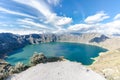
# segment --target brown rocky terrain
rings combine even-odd
[[[114,51],[109,51],[105,53],[100,55],[99,57],[95,58],[96,61],[90,66],[89,67],[93,70],[99,73],[104,75],[107,79],[108,80],[120,80],[120,50],[112,50]]]

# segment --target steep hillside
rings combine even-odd
[[[91,69],[99,73],[104,75],[107,79],[108,80],[120,80],[120,50],[113,50],[115,51],[111,51],[104,53],[106,54],[101,54],[98,58],[94,59],[97,60],[89,67],[91,68],[93,68]]]
[[[56,37],[54,34],[37,34],[23,35],[17,35],[9,33],[0,33],[0,58],[4,58],[6,56],[11,54],[8,52],[11,52],[15,50],[23,47],[29,44],[36,44],[44,42],[52,42],[56,41],[57,38]]]
[[[83,34],[76,34],[78,35],[74,34],[64,34],[60,35],[60,40],[58,41],[65,42],[74,42],[85,43],[89,43],[90,40],[96,37],[99,37],[103,34],[93,33],[85,33]]]
[[[94,44],[95,44],[99,46],[103,47],[110,50],[110,51],[115,50],[120,48],[120,37],[113,37],[115,38],[111,38],[104,41],[96,44],[96,43],[91,43]]]

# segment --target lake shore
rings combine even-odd
[[[73,41],[67,41],[69,42],[76,43],[80,43],[92,45],[98,46],[103,48],[108,49],[108,50],[109,51],[100,53],[98,57],[94,58],[95,61],[89,66],[86,67],[93,69],[92,70],[94,71],[105,76],[107,80],[120,80],[120,37],[113,37],[111,38],[99,43],[90,43],[86,41],[86,42],[82,40],[80,41],[75,41],[77,42]]]
[[[23,48],[22,51],[19,52],[19,51],[12,55],[7,58],[6,57],[6,61],[11,62],[9,63],[14,64],[18,62],[19,61],[23,62],[24,63],[28,63],[30,57],[36,52],[39,52],[37,53],[42,52],[44,55],[49,56],[55,56],[53,57],[59,56],[63,56],[67,59],[71,61],[75,61],[80,62],[84,65],[91,65],[94,60],[90,59],[98,56],[99,56],[100,51],[101,52],[105,52],[108,50],[97,46],[94,46],[86,44],[77,43],[63,42],[52,42],[50,43],[42,43],[33,45],[29,45]]]
[[[103,74],[107,79],[108,80],[120,80],[120,38],[113,38],[115,39],[111,39],[107,41],[103,42],[97,45],[99,46],[99,45],[104,47],[108,49],[109,51],[101,53],[99,54],[101,55],[93,59],[95,60],[92,65],[88,66],[90,68],[94,71],[100,74]]]

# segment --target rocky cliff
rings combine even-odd
[[[53,34],[37,34],[23,35],[17,35],[10,33],[0,33],[0,58],[2,58],[7,55],[10,55],[10,53],[8,53],[19,48],[21,48],[29,44],[36,44],[44,42],[54,42],[57,40],[55,39],[59,39]]]
[[[24,40],[23,39],[22,40],[20,36],[9,33],[1,33],[0,36],[0,57],[4,57],[8,51],[9,52],[12,51],[21,47],[24,47],[26,44]],[[3,56],[3,54],[4,54],[4,55]]]

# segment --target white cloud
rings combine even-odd
[[[120,14],[119,14],[115,16],[113,21],[105,23],[101,23],[99,22],[109,17],[108,15],[103,12],[99,12],[101,13],[97,13],[96,15],[90,16],[86,19],[85,18],[86,23],[82,24],[83,23],[79,24],[71,25],[72,26],[68,27],[68,31],[75,32],[80,32],[78,33],[83,32],[89,33],[93,32],[105,34],[120,34]],[[90,24],[91,23],[93,24]]]
[[[56,25],[60,26],[64,25],[69,24],[72,22],[72,18],[64,17],[60,17],[58,21],[57,20]]]
[[[8,33],[10,33],[22,35],[35,33],[37,34],[41,33],[45,33],[43,32],[42,32],[34,30],[21,29],[18,30],[18,29],[7,30],[7,31],[3,29],[0,29],[0,33],[5,33],[3,32]]]
[[[56,5],[55,6],[59,4],[60,0],[48,0],[46,1],[50,4]]]
[[[110,22],[102,24],[101,23],[93,24],[76,24],[69,27],[68,26],[68,31],[75,32],[84,32],[89,33],[93,32],[105,34],[120,34],[120,20],[115,20]]]
[[[44,15],[46,17],[53,15],[52,14],[52,13],[49,7],[44,1],[45,0],[13,0],[15,1],[26,5],[30,6],[34,8]]]
[[[60,16],[57,16],[57,14],[53,12],[50,8],[50,6],[48,6],[47,2],[46,4],[44,0],[14,0],[14,1],[27,5],[32,7],[39,11],[44,17],[45,17],[46,21],[44,21],[44,23],[53,25],[55,27],[64,26],[62,25],[70,24],[71,21],[72,23],[72,18]],[[50,0],[53,2],[57,3],[57,0],[52,0],[54,1]]]
[[[94,23],[92,24],[100,22],[108,18],[109,18],[109,16],[103,12],[102,11],[94,15],[90,16],[88,16],[85,20],[86,23],[91,23],[89,24]]]
[[[67,25],[71,23],[72,22],[72,18],[67,17],[57,16],[56,14],[52,14],[52,15],[48,17],[50,18],[46,20],[48,21],[45,21],[46,24],[50,24],[49,23],[53,25],[54,26],[58,27],[59,28],[61,26]]]
[[[82,23],[69,26],[66,30],[64,27],[66,24],[67,26],[71,24],[72,22],[72,18],[68,17],[59,16],[55,13],[52,10],[49,4],[58,5],[60,1],[61,0],[46,0],[49,2],[47,2],[44,0],[13,0],[15,1],[31,7],[37,10],[40,14],[41,19],[37,18],[33,19],[34,18],[33,16],[26,14],[14,11],[0,7],[0,11],[3,12],[11,14],[18,15],[26,17],[28,17],[29,18],[22,19],[18,19],[16,23],[17,24],[18,24],[22,27],[24,27],[19,30],[21,31],[17,30],[9,30],[9,32],[13,32],[17,33],[17,32],[21,34],[31,33],[35,33],[52,32],[54,33],[59,32],[73,31],[78,32],[97,32],[107,34],[114,34],[119,33],[120,35],[120,14],[118,14],[115,16],[113,21],[105,23],[104,24],[100,23],[102,21],[110,17],[105,13],[103,12],[102,11],[94,15],[90,16],[88,16],[84,21],[87,23]],[[36,20],[39,20],[37,23]],[[8,25],[4,25],[2,26],[6,26]],[[4,30],[0,30],[0,32],[2,31]],[[42,13],[42,17],[41,15]],[[32,19],[30,19],[31,17]]]
[[[114,17],[115,21],[116,19],[120,19],[120,14],[118,14]]]
[[[35,17],[30,15],[18,12],[10,10],[0,7],[0,11],[5,13],[17,15],[27,17],[31,18],[35,18]]]
[[[91,25],[85,24],[77,24],[73,25],[69,27],[68,26],[68,30],[79,30],[86,29],[91,27]]]
[[[32,19],[27,18],[25,19],[20,19],[18,20],[19,24],[30,26],[37,27],[44,29],[49,29],[49,28],[42,24],[34,22]]]

